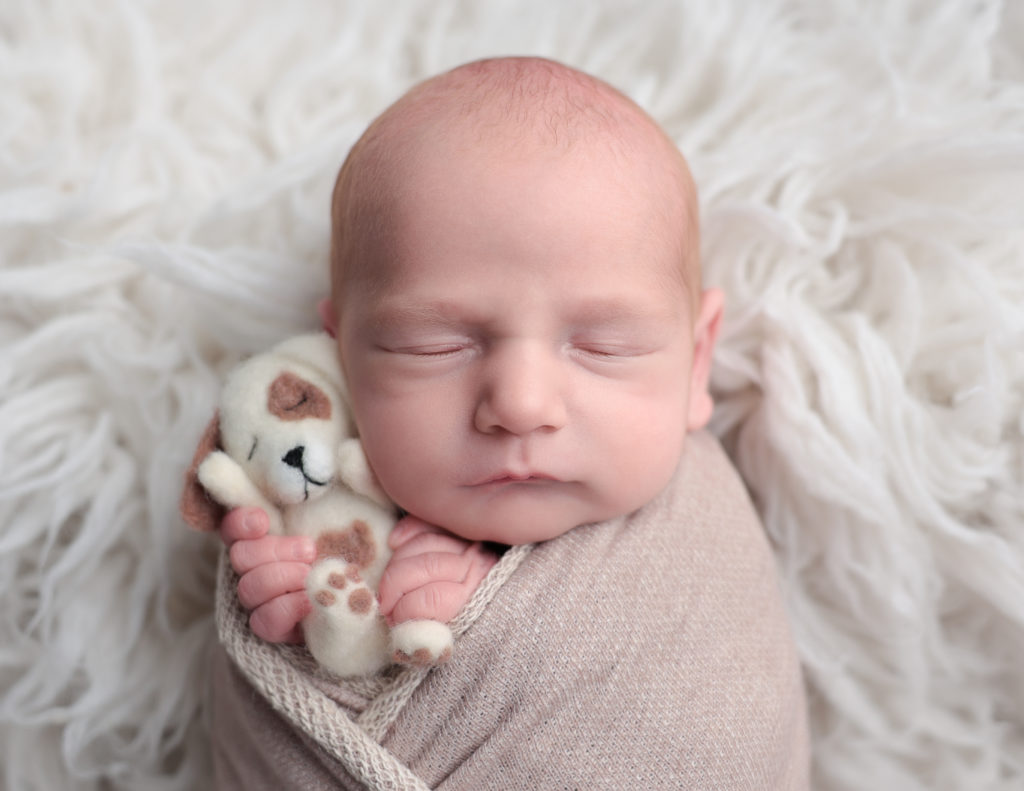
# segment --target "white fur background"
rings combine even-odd
[[[339,2],[3,0],[0,9],[0,781],[8,789],[193,789],[207,786],[202,650],[211,637],[212,539],[189,535],[175,512],[181,476],[227,365],[281,337],[315,326],[313,305],[325,287],[329,192],[338,164],[366,123],[414,81],[469,59],[496,54],[544,54],[591,71],[627,91],[660,120],[689,156],[701,188],[707,280],[729,292],[729,313],[717,359],[715,429],[738,460],[774,542],[811,692],[817,790],[1021,789],[1024,785],[1024,31],[1022,0],[788,0]]]

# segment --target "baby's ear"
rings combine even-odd
[[[703,291],[698,309],[697,319],[694,326],[694,342],[690,376],[687,430],[694,431],[704,427],[710,419],[713,411],[713,402],[709,389],[709,382],[712,359],[719,332],[724,306],[724,294],[719,288]]]
[[[323,326],[324,331],[333,338],[337,338],[337,321],[332,301],[329,297],[325,297],[318,302],[317,310]]]
[[[199,481],[197,471],[200,464],[209,454],[218,449],[220,444],[219,414],[215,413],[200,439],[191,464],[185,476],[185,484],[180,501],[179,508],[184,521],[192,528],[202,531],[216,531],[226,511],[223,507],[209,497]]]

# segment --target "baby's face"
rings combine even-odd
[[[342,304],[337,305],[340,356],[348,379],[356,422],[371,466],[386,492],[406,511],[467,538],[516,544],[553,538],[578,525],[625,514],[647,503],[667,484],[677,464],[692,411],[689,407],[694,321],[678,257],[680,244],[668,244],[657,195],[640,178],[592,151],[544,154],[515,158],[496,150],[461,150],[420,157],[402,178],[385,231],[391,242],[364,252],[373,274],[347,280]]]

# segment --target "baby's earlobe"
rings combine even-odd
[[[706,389],[691,394],[687,418],[687,432],[700,430],[705,427],[710,420],[713,412],[714,404],[712,397]]]

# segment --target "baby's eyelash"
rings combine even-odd
[[[634,356],[635,353],[628,349],[624,348],[585,344],[578,344],[573,347],[576,352],[599,359],[613,359]]]
[[[409,353],[419,357],[438,358],[443,358],[451,356],[463,350],[464,347],[454,347],[450,348],[433,350],[412,350]]]
[[[465,350],[467,346],[463,344],[448,344],[448,345],[401,347],[384,347],[385,351],[395,354],[424,359],[444,359],[455,355]]]

